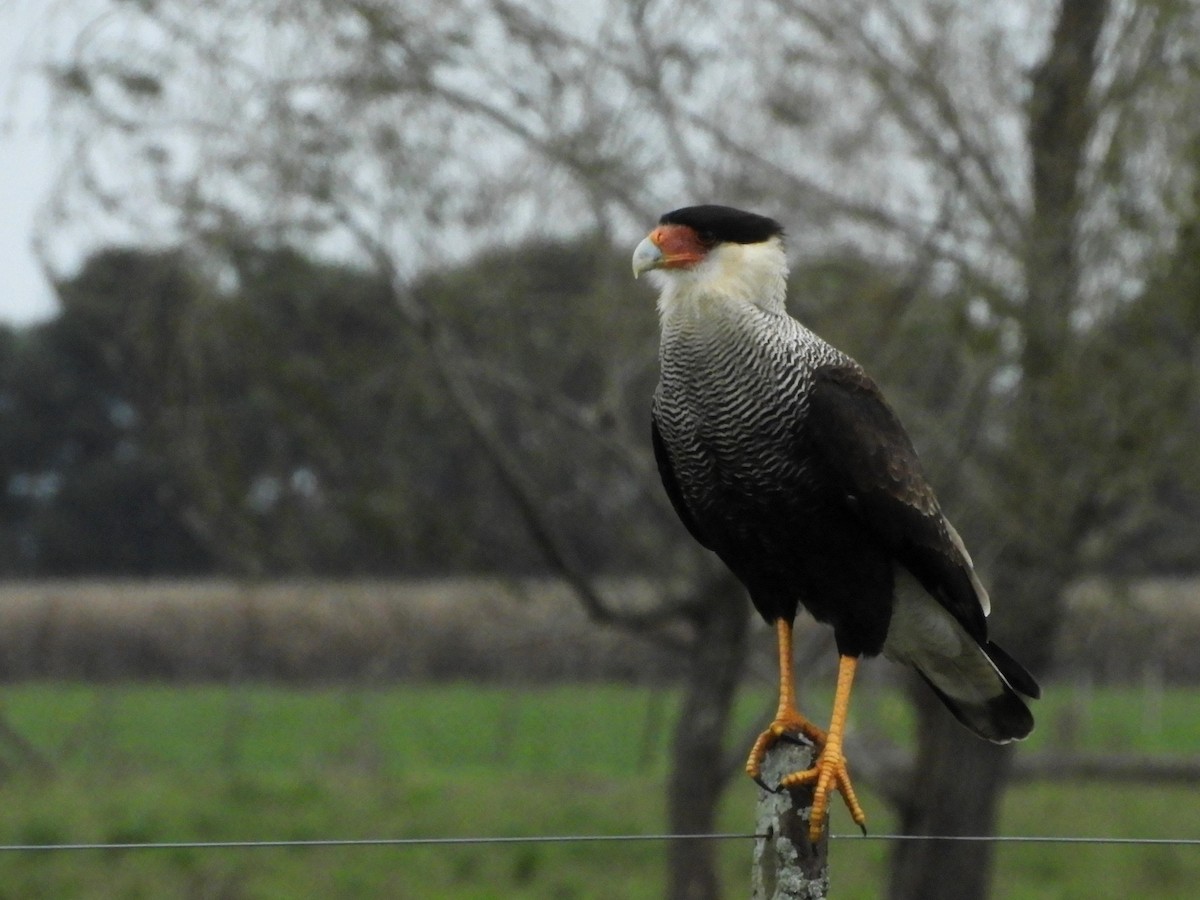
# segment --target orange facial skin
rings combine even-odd
[[[650,233],[649,238],[662,252],[664,258],[659,268],[686,268],[701,262],[706,256],[708,249],[703,243],[695,230],[689,226],[668,224],[658,226]]]

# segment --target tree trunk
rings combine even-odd
[[[673,737],[671,771],[668,790],[668,818],[671,834],[711,833],[715,828],[716,806],[729,775],[724,743],[730,713],[743,667],[750,614],[744,596],[731,580],[722,575],[720,588],[712,590],[698,623],[682,704]],[[718,900],[720,893],[713,841],[672,841],[668,849],[668,900]],[[748,781],[747,800],[753,795]]]
[[[953,719],[924,683],[914,683],[912,694],[917,705],[920,737],[914,777],[899,814],[902,834],[958,835],[993,834],[998,808],[1011,765],[1011,749],[980,741]],[[890,862],[889,900],[965,900],[987,896],[992,864],[993,845],[982,842],[899,841]]]
[[[918,746],[913,779],[899,808],[901,833],[924,835],[994,835],[1001,800],[1011,773],[1015,745],[1000,746],[978,739],[955,720],[923,682],[914,676],[909,688],[918,716]],[[1052,658],[1063,611],[1061,599],[1066,583],[1066,571],[1023,566],[1016,558],[1019,550],[1013,546],[998,567],[1004,575],[994,582],[992,593],[997,609],[1009,611],[995,639],[1003,646],[1020,648],[1018,656],[1034,673],[1046,671]],[[988,896],[995,845],[988,842],[903,841],[897,844],[890,861],[889,900],[979,900]]]
[[[1074,566],[1076,512],[1088,498],[1063,492],[1052,449],[1062,439],[1060,424],[1047,416],[1054,382],[1064,365],[1069,365],[1070,318],[1079,286],[1078,222],[1080,213],[1080,181],[1095,117],[1090,98],[1097,63],[1096,48],[1109,8],[1108,0],[1062,0],[1047,54],[1033,73],[1028,128],[1033,206],[1027,231],[1026,301],[1021,324],[1025,342],[1007,463],[994,474],[1004,482],[997,487],[1019,494],[1005,508],[1021,510],[1027,523],[1024,536],[1004,547],[994,566],[993,598],[998,612],[999,639],[1037,675],[1048,667],[1062,614],[1062,590]],[[916,691],[919,732],[916,774],[900,814],[904,833],[935,835],[994,834],[998,806],[1011,770],[1012,748],[992,746],[969,735],[921,685]],[[891,855],[890,900],[978,900],[988,895],[994,850],[992,842],[900,841]]]

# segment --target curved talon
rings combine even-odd
[[[815,746],[814,742],[802,733],[794,733],[790,731],[786,731],[778,736],[777,740],[780,741],[803,747],[811,747]]]
[[[772,794],[778,793],[781,789],[779,786],[771,787],[762,779],[761,774],[755,774],[751,776],[757,785],[765,791]]]

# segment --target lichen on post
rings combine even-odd
[[[809,817],[811,813],[813,787],[805,786],[772,793],[760,788],[756,811],[755,839],[752,875],[752,900],[816,900],[827,897],[829,885],[827,858],[828,829],[816,844],[809,839]],[[815,754],[811,746],[779,741],[766,753],[761,772],[763,780],[767,785],[775,785],[787,774],[812,766]]]

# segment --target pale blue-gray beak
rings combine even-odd
[[[645,272],[661,266],[665,262],[661,249],[647,236],[636,246],[632,259],[633,275],[635,279]]]

